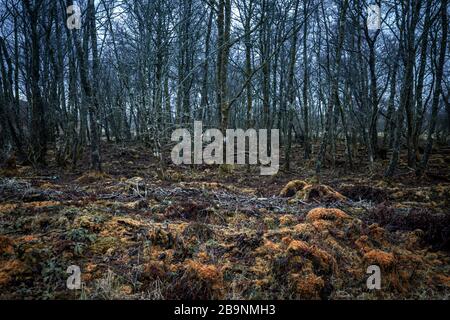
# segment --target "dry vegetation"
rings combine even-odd
[[[450,191],[448,164],[450,156],[445,148],[432,157],[428,175],[419,180],[404,166],[393,180],[386,180],[374,170],[369,174],[364,166],[349,173],[342,169],[326,169],[320,181],[312,178],[312,169],[308,163],[300,165],[297,172],[281,172],[273,177],[262,177],[244,167],[235,167],[219,174],[216,167],[168,167],[163,180],[158,177],[156,163],[148,158],[149,151],[142,147],[110,145],[104,159],[105,173],[65,170],[50,166],[44,170],[12,164],[3,170],[0,182],[0,298],[147,299],[356,299],[407,298],[450,299],[450,216],[448,210]],[[369,291],[366,287],[366,267],[372,264],[378,264],[382,271],[382,291]],[[66,289],[66,268],[70,265],[80,265],[82,272],[83,290],[73,291]]]

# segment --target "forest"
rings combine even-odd
[[[0,0],[0,299],[182,299],[295,300],[450,299],[450,87],[449,0]]]

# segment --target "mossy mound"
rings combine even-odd
[[[302,180],[293,180],[289,182],[288,182],[282,190],[281,190],[279,195],[282,197],[290,197],[294,196],[297,192],[297,191],[302,190],[306,185],[307,187],[308,183]]]
[[[347,201],[347,198],[340,193],[336,191],[332,188],[326,185],[318,184],[310,184],[302,180],[293,180],[286,184],[284,188],[280,192],[280,197],[293,197],[300,200],[309,202],[314,201],[330,202]]]
[[[317,184],[318,185],[307,185],[296,193],[295,198],[310,202],[311,201],[332,202],[345,201],[348,199],[341,194],[330,187],[329,186]]]

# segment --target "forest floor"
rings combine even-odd
[[[388,160],[377,162],[370,171],[362,156],[356,170],[345,169],[343,155],[337,158],[334,170],[328,160],[320,181],[314,178],[314,162],[301,160],[302,150],[293,148],[292,172],[280,172],[274,176],[259,176],[259,168],[233,167],[218,171],[218,166],[169,166],[163,180],[157,173],[157,165],[149,150],[140,145],[104,144],[103,148],[104,174],[89,172],[87,154],[76,170],[58,168],[50,161],[47,169],[34,169],[28,165],[4,169],[0,177],[0,299],[264,299],[450,299],[450,148],[440,148],[431,158],[428,173],[419,179],[402,162],[395,178],[385,179],[382,174]],[[79,291],[66,288],[67,267],[75,264],[81,268],[82,287]],[[369,290],[365,282],[369,276],[366,272],[369,265],[378,265],[381,270],[381,290]]]

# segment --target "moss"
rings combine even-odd
[[[168,271],[168,270],[164,261],[150,261],[145,265],[144,272],[144,278],[155,279],[160,278],[158,279],[162,279],[167,276],[166,275]]]
[[[137,220],[127,217],[116,217],[112,219],[111,222],[113,225],[115,224],[131,228],[138,228],[144,225],[143,224],[141,221]]]
[[[120,240],[114,237],[100,237],[90,246],[90,250],[94,253],[99,254],[105,254],[109,249],[113,249],[113,250],[118,247],[120,247],[121,243]]]
[[[313,226],[309,223],[299,223],[301,224],[296,224],[293,228],[293,229],[295,236],[303,240],[307,240],[311,238],[316,231]]]
[[[208,215],[207,204],[205,203],[198,203],[194,201],[187,201],[180,204],[168,206],[165,211],[165,216],[169,218],[179,218],[191,220],[201,219],[205,219]]]
[[[318,200],[328,202],[346,201],[348,199],[338,192],[334,190],[330,187],[325,185],[307,185],[296,193],[296,198],[306,201]]]
[[[198,241],[204,242],[209,240],[210,239],[214,238],[214,231],[208,224],[197,222],[193,222],[188,224],[188,225],[183,231],[182,235],[187,238],[195,237]]]
[[[199,262],[191,260],[187,260],[184,267],[179,271],[183,270],[180,278],[176,279],[171,288],[170,292],[168,292],[170,298],[194,300],[201,299],[220,299],[224,297],[224,290],[223,275],[220,269],[218,269],[215,265],[207,264],[203,264]]]
[[[381,250],[375,249],[368,251],[364,256],[364,260],[371,264],[377,265],[381,267],[388,268],[394,265],[394,257],[392,253],[385,252]]]
[[[72,226],[74,228],[84,228],[89,230],[92,232],[97,232],[101,230],[102,226],[99,222],[94,215],[83,214],[75,218],[75,219]]]
[[[440,284],[446,287],[450,288],[450,276],[448,276],[441,274],[437,274],[439,275],[436,275],[434,280],[435,280]]]
[[[310,249],[311,259],[315,267],[318,271],[326,273],[330,273],[334,271],[336,265],[336,261],[332,255],[316,246],[314,246]]]
[[[364,236],[360,236],[354,243],[359,250],[360,252],[365,253],[371,250],[371,246],[370,241],[367,235],[362,235]]]
[[[24,208],[36,210],[34,209],[44,209],[47,211],[53,209],[59,208],[61,205],[62,204],[58,201],[33,201],[35,202],[31,202],[24,204],[23,205]]]
[[[296,218],[294,215],[284,215],[280,217],[279,220],[280,227],[282,227],[294,225],[297,219]]]
[[[248,175],[221,180],[200,168],[193,168],[188,174],[173,167],[166,172],[175,180],[182,179],[180,183],[163,182],[147,179],[154,174],[152,167],[140,170],[136,161],[132,172],[117,171],[119,162],[110,170],[116,174],[136,178],[118,180],[99,177],[90,188],[74,189],[67,182],[67,175],[44,186],[40,179],[12,184],[10,202],[0,204],[0,228],[6,235],[0,237],[0,284],[0,298],[23,297],[46,297],[41,291],[57,292],[56,286],[63,286],[63,294],[55,294],[54,298],[77,297],[65,290],[64,281],[53,282],[55,266],[81,265],[85,298],[230,299],[349,299],[372,298],[387,299],[444,298],[449,296],[450,259],[447,252],[430,250],[425,239],[431,236],[440,243],[447,239],[448,217],[442,207],[432,209],[433,201],[440,203],[448,194],[448,185],[428,186],[424,194],[404,180],[402,185],[394,181],[379,188],[390,192],[396,186],[395,192],[405,192],[405,200],[430,198],[427,210],[412,209],[410,204],[402,203],[404,210],[387,203],[372,208],[369,202],[347,203],[331,188],[316,181],[291,181],[282,196],[290,195],[290,200],[270,195],[279,191],[277,183],[284,175],[263,182]],[[376,293],[365,291],[366,267],[370,264],[379,264],[383,269],[383,289]],[[358,200],[361,194],[374,199],[381,193],[373,188],[360,188],[374,184],[363,179],[345,195]],[[34,197],[22,200],[23,192],[36,185],[59,191],[57,197],[42,195],[39,201]],[[136,186],[155,188],[150,201],[138,201],[129,190],[136,190]],[[357,179],[341,178],[338,182],[342,190],[343,183],[355,184]],[[338,208],[328,208],[327,202],[341,201]],[[104,278],[108,269],[118,273]],[[114,195],[113,199],[102,199],[106,194]],[[82,251],[74,251],[74,245],[78,245]],[[30,169],[28,177],[37,174]],[[321,204],[308,205],[305,201]],[[243,169],[237,166],[235,174]],[[301,200],[293,197],[297,192]],[[324,175],[324,181],[331,181]],[[320,207],[305,213],[316,206]]]
[[[0,286],[4,286],[8,284],[13,281],[19,280],[22,275],[27,271],[26,265],[21,261],[16,259],[12,260],[2,261],[0,261]]]
[[[371,238],[379,242],[384,244],[385,242],[385,238],[384,240],[385,234],[385,229],[381,228],[378,224],[373,224],[369,226],[369,231]]]
[[[285,186],[280,192],[280,196],[283,197],[291,197],[295,195],[298,190],[302,190],[304,187],[308,185],[305,181],[301,180],[293,180],[289,182],[285,185]]]
[[[14,252],[14,244],[11,238],[10,238],[6,236],[0,235],[0,257],[3,255],[12,255]]]
[[[340,221],[347,219],[350,219],[351,217],[343,211],[339,209],[331,208],[315,208],[308,212],[308,213],[306,217],[306,221],[312,222],[317,220],[321,220]]]
[[[319,219],[312,222],[313,227],[314,225],[315,230],[319,232],[323,232],[333,228],[335,226],[333,222],[333,221]]]
[[[297,297],[301,299],[321,299],[321,292],[324,287],[325,283],[322,277],[318,276],[313,273],[306,274],[293,274],[289,277],[293,283]]]
[[[0,206],[0,213],[10,213],[17,209],[18,208],[18,204],[8,203],[1,203]]]
[[[152,244],[153,245],[158,245],[165,248],[171,248],[174,246],[175,242],[175,237],[171,232],[164,230],[160,228],[154,228],[154,229],[148,232],[148,237]]]
[[[310,248],[306,242],[299,240],[294,240],[289,243],[288,248],[287,247],[288,252],[296,254],[305,254],[310,252]]]
[[[265,225],[267,229],[275,229],[277,227],[277,223],[275,218],[266,216],[263,220],[264,224]]]

